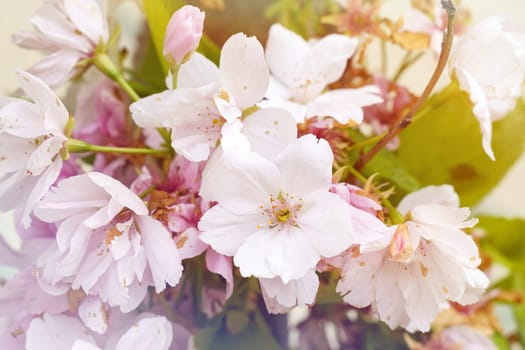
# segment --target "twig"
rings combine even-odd
[[[452,1],[453,0],[442,0],[441,3],[447,14],[448,22],[447,28],[444,34],[441,47],[441,51],[437,65],[431,78],[427,84],[423,92],[405,117],[394,126],[371,150],[363,154],[354,165],[355,169],[360,170],[382,149],[396,136],[403,130],[410,125],[415,114],[420,108],[423,103],[429,96],[436,84],[446,65],[452,46],[454,35],[454,29],[456,10]]]

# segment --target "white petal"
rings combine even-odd
[[[457,208],[459,208],[459,198],[453,187],[450,185],[443,185],[439,186],[427,186],[419,190],[409,194],[402,199],[397,208],[400,213],[404,215],[417,206],[421,204],[433,204]]]
[[[70,350],[76,340],[81,340],[94,344],[94,339],[86,333],[85,329],[79,320],[75,318],[63,315],[54,315],[44,314],[43,317],[37,317],[32,320],[27,330],[26,347],[27,350],[53,349],[60,350]]]
[[[291,227],[286,230],[279,230],[275,229],[271,230],[263,229],[247,238],[234,257],[234,264],[240,268],[241,275],[245,277],[252,276],[265,278],[280,277],[284,283],[288,283],[291,279],[298,279],[304,277],[308,270],[313,269],[320,259],[319,255],[311,244],[304,236],[300,230]]]
[[[348,59],[353,55],[356,50],[359,40],[356,38],[349,38],[348,36],[339,34],[331,34],[324,37],[312,45],[311,55],[318,66],[318,69],[323,73],[324,81],[328,84],[337,81],[342,75],[346,67]]]
[[[43,172],[34,185],[29,195],[25,200],[26,202],[21,219],[23,225],[27,228],[31,222],[30,215],[44,195],[46,194],[51,186],[56,180],[59,174],[62,167],[62,161],[60,158],[56,158],[56,160]]]
[[[177,88],[198,88],[210,84],[219,82],[219,70],[215,64],[203,55],[195,51],[187,62],[181,65],[177,78]]]
[[[306,306],[314,303],[319,285],[319,279],[314,269],[308,271],[304,277],[296,280],[292,280],[286,284],[278,277],[270,279],[266,279],[262,278],[259,280],[267,308],[270,313],[280,313],[285,312],[291,308],[297,306]]]
[[[408,321],[406,314],[404,310],[405,301],[401,292],[400,288],[405,288],[405,286],[399,286],[398,278],[399,272],[399,268],[397,263],[393,263],[385,260],[376,277],[377,284],[375,294],[377,311],[381,320],[388,324],[391,329],[394,329],[401,324],[403,324]]]
[[[103,334],[107,331],[108,327],[108,313],[103,304],[98,297],[88,296],[82,302],[79,307],[78,312],[80,318],[89,329],[99,334]]]
[[[459,208],[447,207],[439,205],[420,205],[411,210],[411,216],[413,220],[419,223],[427,224],[447,228],[463,228],[472,227],[477,223],[477,219],[466,220],[470,215],[470,210],[467,208]]]
[[[277,108],[263,108],[249,115],[244,121],[242,132],[247,138],[251,146],[251,150],[270,160],[272,160],[297,138],[297,128],[296,123],[292,116],[285,110]]]
[[[236,253],[239,248],[249,236],[258,232],[258,224],[265,223],[266,217],[259,213],[255,214],[236,215],[218,205],[205,212],[199,223],[199,228],[202,232],[200,239],[211,246],[215,250],[220,253],[225,255],[232,256]]]
[[[72,50],[62,49],[64,50],[59,50],[43,58],[30,67],[29,72],[38,77],[44,82],[50,86],[56,86],[72,78],[76,73],[75,69],[77,64],[83,57],[77,52]]]
[[[95,172],[91,172],[86,174],[89,178],[94,183],[104,189],[111,197],[114,200],[122,206],[129,208],[139,215],[144,215],[148,213],[147,209],[143,201],[127,187],[120,182],[102,173]]]
[[[273,163],[255,153],[235,152],[229,152],[227,159],[222,152],[216,151],[208,162],[206,167],[203,172],[203,176],[200,194],[206,201],[217,201],[231,212],[243,214],[253,214],[260,211],[260,206],[265,205],[269,200],[270,194],[277,193],[282,186],[279,171]]]
[[[220,73],[221,81],[226,91],[231,95],[238,106],[242,109],[252,106],[261,100],[264,96],[268,87],[269,81],[269,73],[264,56],[264,51],[262,46],[255,37],[247,37],[243,33],[238,33],[229,38],[225,43],[222,49],[220,61]]]
[[[377,282],[378,268],[379,270],[385,254],[384,250],[360,255],[356,258],[349,255],[344,256],[344,264],[341,272],[341,278],[337,285],[336,291],[343,295],[344,301],[355,307],[360,308],[366,307],[375,301],[375,286]]]
[[[206,253],[206,266],[209,271],[218,274],[225,280],[226,284],[226,293],[225,298],[228,299],[232,295],[234,286],[234,281],[232,261],[230,257],[227,257],[218,253],[212,249],[208,249]]]
[[[171,236],[171,233],[158,221],[148,216],[138,216],[136,220],[139,227],[149,266],[153,276],[156,292],[159,293],[165,289],[166,283],[174,287],[178,282],[182,273],[182,263],[175,243]]]
[[[98,45],[102,41],[103,45],[108,38],[106,22],[99,4],[96,0],[64,0],[64,8],[69,18],[78,29],[91,40],[94,45]]]
[[[342,89],[332,90],[322,94],[307,105],[306,117],[309,118],[316,116],[322,117],[327,116],[335,118],[340,124],[346,124],[352,121],[356,123],[361,123],[363,119],[363,112],[362,107],[373,105],[382,102],[382,98],[378,96],[379,90],[373,86],[368,86],[358,89]]]
[[[287,86],[291,87],[296,85],[292,78],[296,76],[296,72],[299,66],[302,66],[302,61],[306,59],[310,54],[311,48],[302,37],[278,24],[273,24],[270,29],[268,39],[266,46],[266,57],[271,73],[281,82]]]
[[[333,155],[330,147],[327,141],[323,139],[318,139],[313,135],[309,134],[298,139],[289,145],[279,156],[276,160],[276,164],[283,175],[285,183],[283,187],[289,193],[297,197],[318,190],[324,190],[328,191],[331,181],[332,171]]]
[[[317,252],[324,257],[331,257],[340,253],[349,248],[351,244],[357,243],[354,236],[354,229],[352,225],[350,206],[338,196],[332,193],[322,191],[318,191],[305,198],[297,219],[299,228],[306,237]]]
[[[455,67],[456,76],[460,84],[461,88],[469,93],[470,99],[474,105],[473,107],[473,111],[476,117],[479,121],[482,134],[482,145],[485,152],[492,160],[496,160],[491,146],[492,128],[492,122],[487,99],[482,89],[473,77],[465,70],[459,67]]]
[[[290,101],[277,99],[267,99],[269,100],[264,100],[259,103],[258,106],[264,108],[278,108],[283,109],[287,111],[292,115],[294,119],[297,124],[304,123],[307,109],[305,105],[298,103]]]
[[[52,130],[63,131],[68,120],[69,115],[64,105],[51,89],[38,78],[28,73],[19,70],[17,73],[18,74],[21,87],[24,91],[36,104],[39,108],[44,118],[45,126],[46,130]]]
[[[48,3],[44,3],[37,11],[35,15],[31,18],[31,22],[46,36],[51,40],[56,43],[57,47],[68,47],[77,50],[86,54],[90,53],[92,49],[92,45],[87,38],[82,35],[75,34],[75,26],[68,20],[66,16],[59,7],[54,4]]]
[[[172,324],[164,317],[159,316],[155,317],[151,317],[143,318],[133,325],[119,340],[114,350],[126,350],[130,349],[141,350],[168,350],[171,344],[173,335],[172,332]]]

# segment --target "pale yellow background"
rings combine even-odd
[[[27,29],[32,28],[28,21],[30,16],[42,1],[38,0],[23,0],[19,1],[5,0],[0,0],[0,5],[5,9],[0,16],[0,90],[2,94],[17,87],[17,83],[13,72],[14,68],[26,68],[39,56],[35,53],[23,50],[11,45],[10,36],[12,32],[22,28]],[[525,186],[523,182],[525,178],[525,157],[522,158],[502,182],[477,208],[477,212],[490,213],[509,216],[518,216],[525,217]],[[468,5],[473,11],[475,18],[498,14],[506,16],[525,23],[525,0],[463,0],[464,4]],[[407,74],[407,79],[416,91],[425,83],[417,77],[426,76],[431,68],[431,59]],[[394,13],[400,13],[408,5],[408,0],[386,0],[387,11]],[[12,223],[9,216],[0,215],[0,233],[12,232]],[[12,239],[12,234],[9,234],[11,242],[17,242]]]

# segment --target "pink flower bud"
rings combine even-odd
[[[196,7],[188,5],[182,7],[173,14],[167,26],[163,49],[163,53],[170,63],[180,64],[197,48],[202,35],[203,25],[205,14]]]

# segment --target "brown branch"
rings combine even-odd
[[[433,74],[426,86],[423,92],[407,114],[402,120],[395,124],[393,128],[376,144],[366,153],[362,154],[354,165],[355,169],[360,170],[381,150],[397,135],[411,124],[413,117],[427,99],[431,93],[439,79],[446,65],[450,54],[454,36],[454,30],[456,10],[452,1],[453,0],[442,0],[441,3],[447,14],[448,23],[447,28],[444,34],[439,59]]]

